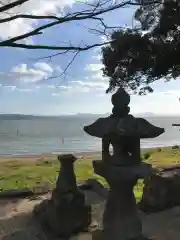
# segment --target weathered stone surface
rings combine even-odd
[[[54,184],[50,184],[48,185],[41,185],[32,189],[28,188],[17,189],[13,189],[7,190],[0,192],[0,199],[8,199],[13,198],[11,199],[22,198],[35,198],[40,195],[43,195],[53,190],[54,188]]]
[[[123,181],[130,181],[135,180],[135,181],[139,178],[144,178],[151,175],[152,168],[150,164],[144,163],[138,166],[139,165],[131,166],[118,166],[108,164],[101,161],[93,161],[93,165],[95,173],[102,176],[103,177],[111,184],[115,183],[116,184],[120,183]]]
[[[17,189],[7,190],[0,192],[0,198],[13,198],[28,197],[33,195],[34,194],[32,190],[27,188],[23,188],[25,189]]]
[[[108,189],[106,188],[99,182],[95,179],[89,179],[85,182],[91,186],[91,190],[95,192],[102,197],[102,198],[107,199],[108,195]]]
[[[112,134],[112,133],[122,137],[122,136],[127,137],[151,138],[157,137],[163,133],[164,133],[164,128],[157,127],[150,123],[146,120],[142,118],[136,118],[129,114],[130,115],[124,116],[121,119],[117,116],[112,115],[108,117],[104,118],[100,118],[90,125],[84,127],[84,131],[90,135],[96,137],[102,138],[106,136],[108,134]]]
[[[34,210],[35,216],[39,219],[42,226],[47,235],[50,234],[60,237],[69,238],[72,234],[83,231],[87,230],[88,226],[91,222],[91,207],[86,205],[85,196],[83,192],[79,190],[76,184],[76,180],[73,167],[73,164],[76,159],[73,155],[63,155],[58,158],[61,163],[61,166],[59,174],[56,185],[56,187],[52,193],[51,199],[43,201],[40,205],[36,206]]]
[[[15,232],[2,237],[2,240],[34,240],[39,240],[38,236],[33,236],[33,239],[32,239],[32,235],[28,232],[26,230],[22,231],[24,230],[20,230]]]
[[[176,206],[176,205],[180,205],[180,166],[170,166],[160,170],[160,169],[153,172],[150,178],[146,179],[144,183],[145,183],[145,187],[144,187],[142,199],[139,204],[139,208],[146,213],[159,211]]]
[[[19,203],[21,206],[22,199],[19,199],[15,204],[17,209],[19,209],[18,212],[14,213],[11,208],[8,211],[6,216],[0,218],[0,239],[3,240],[47,240],[47,236],[46,237],[32,217],[31,212],[34,205],[38,203],[35,201],[29,202],[27,198],[22,201],[25,202],[25,206],[30,204],[30,208],[27,206],[27,212],[24,217],[24,206],[22,214],[20,207],[18,207]],[[143,220],[143,231],[145,235],[154,240],[179,240],[180,232],[180,207],[175,207],[175,208],[148,215],[142,213],[140,214]],[[101,238],[101,231],[97,231],[98,229],[101,230],[103,229],[99,227],[104,209],[104,202],[92,206],[92,217],[94,222],[94,226],[92,230],[96,229],[96,231],[91,233],[82,233],[71,238],[68,240],[104,240]],[[1,203],[5,200],[0,200],[0,213],[2,207],[4,210],[4,204]],[[65,239],[52,237],[48,240],[63,240]],[[13,200],[9,199],[10,200],[6,200],[7,206]],[[19,232],[22,231],[22,233]]]
[[[76,233],[87,231],[88,227],[90,223],[90,207],[85,205],[83,206],[78,202],[79,201],[74,199],[73,202],[72,202],[68,204],[64,202],[54,207],[54,203],[50,200],[49,202],[48,200],[43,202],[43,203],[35,210],[40,212],[39,216],[42,224],[43,224],[43,228],[47,235],[50,234],[61,237],[65,237],[67,238],[71,236]]]
[[[130,108],[129,109],[130,95],[121,87],[112,97],[111,101],[113,105],[112,114],[108,117],[99,119],[90,125],[84,127],[84,131],[90,135],[93,136],[102,138],[102,161],[94,161],[93,165],[95,173],[105,178],[110,187],[108,194],[103,217],[103,233],[102,240],[139,240],[144,239],[142,232],[141,220],[139,216],[133,191],[133,189],[139,178],[145,178],[151,174],[151,166],[141,163],[140,150],[140,138],[153,138],[161,135],[165,129],[154,126],[146,120],[141,118],[136,118],[129,114]],[[112,145],[113,153],[109,152]]]
[[[142,230],[141,221],[138,214],[136,206],[136,202],[133,193],[132,188],[133,188],[133,184],[132,182],[132,187],[129,186],[130,187],[125,186],[124,186],[123,182],[122,185],[118,186],[122,189],[110,190],[105,209],[103,217],[103,228],[104,230],[103,239],[106,240],[112,239],[115,240],[141,239],[142,235]]]
[[[103,227],[102,240],[110,240],[108,239],[116,240],[125,240],[134,239],[140,240],[145,238],[142,235],[142,227],[141,222],[136,205],[136,201],[134,196],[133,189],[136,183],[138,178],[143,177],[152,173],[150,168],[148,172],[146,168],[147,163],[143,166],[125,167],[110,165],[100,161],[95,161],[93,165],[96,174],[98,174],[106,179],[110,186],[110,187],[103,217]]]
[[[130,96],[123,88],[119,88],[117,91],[117,92],[114,93],[111,98],[111,102],[113,105],[112,114],[116,116],[121,117],[127,116],[130,110],[130,108],[128,106],[130,102]]]

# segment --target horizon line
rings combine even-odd
[[[110,114],[108,115],[112,114],[108,112],[104,113],[69,113],[57,114],[59,115],[55,114],[48,115],[44,114],[34,114],[18,113],[0,113],[0,115],[15,115],[26,116],[43,117],[55,117],[68,116],[85,115],[105,115]],[[175,116],[180,117],[180,113],[178,114],[173,114],[161,113],[159,114],[151,112],[141,112],[137,113],[132,113],[132,115],[139,115],[143,116],[143,115],[151,117],[152,116]]]

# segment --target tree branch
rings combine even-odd
[[[19,15],[12,16],[7,18],[1,19],[0,18],[0,23],[3,23],[12,21],[20,18],[29,19],[39,20],[43,19],[42,20],[46,19],[59,20],[60,20],[60,18],[55,16],[41,15],[40,16],[34,15],[23,14],[19,14]]]
[[[56,20],[47,23],[30,31],[25,33],[0,42],[0,47],[12,47],[28,49],[42,49],[66,51],[66,50],[71,51],[82,51],[90,49],[94,47],[102,46],[109,43],[109,42],[98,44],[94,44],[82,47],[76,46],[63,46],[39,45],[35,45],[19,43],[15,42],[26,39],[33,36],[38,35],[43,33],[42,31],[46,29],[60,24],[65,23],[90,19],[100,21],[102,26],[104,27],[104,33],[108,29],[112,29],[112,27],[108,27],[99,16],[108,12],[124,7],[128,5],[135,5],[137,6],[142,5],[141,2],[136,2],[132,0],[128,0],[117,4],[111,4],[107,6],[105,5],[111,0],[105,0],[101,4],[99,0],[96,4],[92,5],[93,9],[85,10],[78,12],[70,13],[63,17],[51,16],[38,16],[26,14],[19,14],[15,16],[7,17],[9,18],[0,19],[0,23],[8,22],[19,18],[34,19],[49,19]],[[30,0],[18,0],[14,2],[7,4],[0,8],[0,12],[7,10],[24,3]],[[147,1],[142,4],[145,5],[152,4],[152,1]],[[153,3],[159,2],[160,0],[156,1]]]
[[[18,6],[24,3],[30,1],[28,0],[17,0],[17,1],[7,4],[3,5],[5,6],[0,7],[0,12],[3,12]]]
[[[47,79],[52,79],[60,77],[64,75],[66,76],[66,73],[69,68],[75,60],[76,58],[80,53],[80,51],[77,51],[72,58],[65,68],[61,74],[57,76],[53,76]]]
[[[12,47],[16,48],[31,49],[43,49],[52,50],[56,50],[67,51],[65,50],[72,51],[85,51],[94,48],[94,47],[98,47],[106,45],[113,42],[114,41],[109,41],[107,42],[96,44],[89,45],[84,47],[74,46],[57,46],[41,45],[32,45],[16,43],[3,43],[5,42],[0,43],[0,47]]]
[[[42,29],[43,30],[59,24],[65,23],[72,21],[76,21],[88,19],[93,19],[93,17],[97,16],[102,14],[119,8],[131,3],[131,1],[129,1],[119,4],[116,5],[109,8],[98,10],[98,11],[86,14],[87,13],[75,13],[74,15],[70,16],[61,17],[59,20],[46,24],[26,33],[1,42],[0,44],[2,46],[1,44],[5,44],[5,45],[9,44],[9,45],[14,42],[36,35],[41,34]]]
[[[50,59],[49,60],[49,61],[54,57],[64,54],[69,53],[67,52],[71,52],[69,50],[65,50],[61,52],[60,52],[50,55],[38,58],[32,59],[37,61],[38,60]]]

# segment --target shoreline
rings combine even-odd
[[[72,151],[71,148],[68,150],[64,151],[63,148],[58,151],[56,150],[45,151],[39,152],[32,152],[27,151],[23,152],[14,151],[9,153],[6,153],[9,151],[7,151],[4,153],[0,153],[0,159],[3,158],[25,158],[23,157],[29,158],[36,157],[51,156],[55,155],[54,156],[66,154],[81,155],[83,156],[92,155],[100,154],[102,152],[101,148],[92,150],[92,149],[88,151],[88,145],[86,149],[75,152]],[[151,149],[166,148],[171,147],[176,145],[180,146],[180,141],[173,142],[169,141],[171,142],[162,144],[164,143],[145,144],[141,144],[140,149],[142,150]]]
[[[52,159],[57,157],[59,155],[68,154],[72,154],[76,157],[78,158],[91,157],[89,158],[96,156],[100,156],[102,155],[102,151],[87,151],[85,152],[78,152],[70,153],[72,152],[66,153],[62,153],[64,152],[58,153],[51,153],[33,154],[29,154],[5,155],[0,155],[0,162],[11,161],[13,160],[33,162],[40,160],[42,160],[48,158]],[[170,146],[159,147],[161,146],[145,148],[141,148],[141,152],[142,150],[146,151],[150,150],[150,151],[158,149],[162,149],[173,148],[171,147],[175,145],[168,145]]]
[[[0,162],[15,161],[24,161],[29,163],[30,162],[34,162],[48,158],[52,159],[57,157],[58,155],[69,154],[73,154],[75,157],[80,158],[97,156],[101,156],[101,151],[96,151],[92,152],[87,152],[69,153],[51,153],[33,154],[15,155],[0,155]]]
[[[79,157],[80,156],[86,156],[84,157],[95,155],[100,155],[101,153],[101,151],[94,151],[90,152],[86,151],[87,152],[73,152],[75,153],[71,152],[67,153],[66,152],[56,153],[52,152],[48,153],[34,154],[29,153],[25,154],[14,154],[0,155],[0,159],[3,158],[34,158],[38,157],[36,158],[43,157],[49,157],[61,155],[67,154],[71,154]]]
[[[70,149],[68,152],[54,151],[50,152],[34,153],[26,153],[18,154],[20,153],[8,154],[0,154],[0,158],[10,158],[10,157],[14,158],[19,157],[17,158],[22,158],[26,157],[29,158],[33,157],[50,156],[54,156],[66,154],[72,154],[77,156],[82,155],[84,156],[91,155],[101,154],[102,150],[100,149],[101,150],[84,151],[76,152],[72,152]],[[166,145],[161,145],[161,144],[154,146],[147,146],[145,147],[141,146],[140,149],[143,150],[148,150],[162,148],[168,148],[176,145],[180,146],[180,142],[175,143]]]

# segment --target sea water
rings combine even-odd
[[[47,117],[41,117],[37,118],[35,117],[24,119],[14,119],[13,117],[8,119],[0,119],[0,155],[23,155],[30,154],[53,153],[61,153],[90,152],[97,151],[101,150],[101,140],[87,135],[83,130],[84,125],[92,123],[97,118],[93,115],[84,117],[78,116]],[[180,132],[178,127],[172,127],[172,123],[180,123],[180,117],[158,117],[146,117],[149,121],[157,126],[164,127],[166,131],[165,133],[158,137],[153,139],[146,139],[141,141],[142,148],[159,147],[180,144]]]

